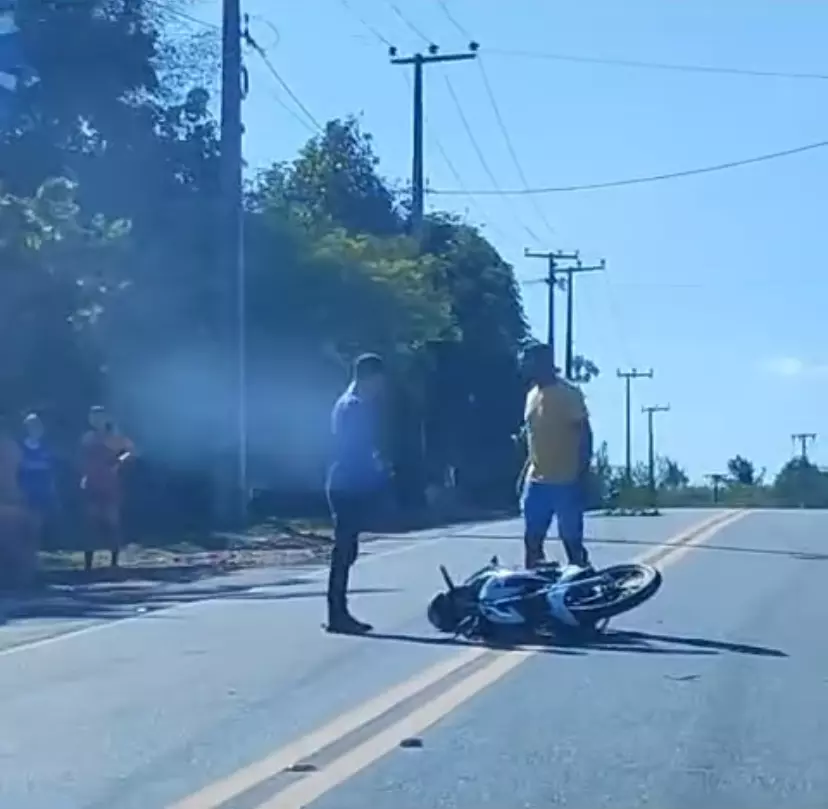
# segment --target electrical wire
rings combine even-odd
[[[273,42],[266,46],[261,46],[266,52],[278,47],[281,41],[281,33],[275,24],[267,18],[258,14],[251,14],[249,15],[245,15],[247,19],[255,22],[259,22],[266,26],[273,34],[274,38]]]
[[[433,142],[441,156],[442,159],[460,189],[465,188],[465,184],[463,179],[450,157],[441,140],[429,123],[428,117],[424,114],[424,129],[427,137]],[[482,220],[487,221],[489,217],[486,216],[485,212],[475,198],[469,194],[464,194],[470,208],[475,208]],[[402,76],[407,86],[409,93],[413,91],[412,83],[407,73],[401,73]]]
[[[441,9],[448,20],[452,25],[461,35],[471,41],[473,38],[467,29],[458,21],[449,8],[446,0],[436,0]]]
[[[508,238],[506,234],[496,225],[491,223],[491,218],[472,194],[466,194],[465,196],[471,208],[474,209],[482,221],[483,226],[504,238]],[[444,163],[454,178],[460,188],[465,187],[462,178],[439,138],[432,132],[431,137]]]
[[[524,189],[529,190],[529,184],[516,151],[498,104],[490,81],[482,59],[478,58],[477,63],[480,70],[484,86],[500,130],[514,166]],[[529,198],[538,217],[550,234],[554,236],[554,232],[543,210],[533,195]]]
[[[404,14],[396,3],[388,0],[388,4],[397,17],[399,18],[408,29],[427,44],[431,44],[434,42],[428,37]]]
[[[324,128],[279,73],[268,56],[265,50],[250,36],[249,32],[245,32],[245,42],[253,49],[263,62],[268,70],[285,92],[313,125],[316,131],[324,132]]]
[[[488,191],[488,195],[502,195],[499,184],[477,140],[466,116],[458,96],[448,76],[444,75],[445,82],[459,117],[480,163],[493,186],[493,190]],[[520,222],[521,226],[534,242],[540,242],[538,236],[524,223]],[[468,195],[475,194],[480,192],[468,192]],[[514,216],[514,210],[510,209]]]
[[[301,115],[292,107],[272,88],[265,88],[269,96],[302,127],[315,136],[320,131],[316,126],[311,124],[306,118]]]
[[[622,353],[627,365],[632,366],[636,365],[632,361],[631,343],[628,337],[627,331],[624,327],[626,322],[621,315],[621,311],[612,279],[609,273],[601,273],[604,279],[608,305],[611,320],[618,338]]]
[[[482,60],[479,57],[476,61],[480,70],[485,90],[514,167],[524,187],[528,188],[528,182],[499,106],[486,70]],[[435,0],[438,4],[449,21],[458,31],[462,35],[472,42],[474,38],[470,32],[454,17],[445,0]],[[530,197],[531,202],[536,214],[551,236],[554,232],[545,214],[534,198]]]
[[[615,58],[594,57],[552,52],[543,52],[487,48],[487,53],[493,56],[536,59],[651,70],[691,73],[718,74],[751,77],[805,80],[828,80],[828,73],[779,71],[705,65],[673,63]]]
[[[465,188],[465,182],[434,128],[430,123],[428,116],[424,114],[424,127],[425,135],[438,151],[445,165],[454,178],[459,188]],[[474,209],[481,221],[483,227],[507,240],[508,236],[500,227],[493,223],[492,218],[479,201],[472,194],[465,194],[469,209]],[[401,73],[410,94],[413,90],[412,81],[406,72]]]
[[[393,47],[393,43],[389,40],[359,13],[348,0],[339,0],[340,4],[352,15],[353,15],[370,34],[382,44],[389,48]]]
[[[652,183],[718,172],[783,158],[828,147],[828,139],[780,151],[722,163],[679,171],[601,182],[566,186],[500,190],[482,189],[467,192],[479,195],[492,195],[515,196],[588,191]],[[463,192],[452,189],[429,189],[429,194],[442,195],[455,195]]]

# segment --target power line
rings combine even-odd
[[[271,61],[266,52],[246,30],[244,35],[245,43],[254,50],[261,59],[271,74],[283,89],[312,124],[317,131],[324,132],[324,128],[299,98],[289,85],[281,76]]]
[[[435,146],[447,168],[454,178],[459,188],[465,188],[465,181],[448,153],[445,147],[426,114],[424,112],[424,119],[426,136]],[[488,229],[504,238],[509,238],[497,225],[491,223],[491,217],[475,197],[467,193],[466,198],[470,208],[474,208],[484,224]],[[402,75],[409,92],[414,92],[410,77],[405,72]]]
[[[484,86],[500,130],[514,166],[524,189],[529,191],[529,184],[516,151],[498,104],[490,81],[482,60],[478,59],[478,63]],[[553,229],[539,204],[534,196],[530,196],[529,198],[537,215],[546,228],[550,235],[554,235]]]
[[[477,140],[466,116],[458,96],[448,76],[444,76],[447,87],[459,117],[479,161],[495,190],[487,192],[490,195],[502,195],[498,182]],[[538,236],[528,226],[521,222],[521,226],[534,242],[540,242]],[[468,192],[475,195],[478,192]],[[429,189],[428,193],[432,193]]]
[[[285,101],[275,90],[268,88],[268,93],[273,100],[301,126],[309,132],[314,135],[318,134],[319,130]]]
[[[651,61],[583,56],[550,52],[540,52],[500,49],[492,49],[486,52],[496,56],[507,57],[537,59],[577,63],[674,72],[714,74],[767,78],[776,78],[802,80],[828,80],[828,74],[808,72],[777,71],[718,66],[712,66],[693,64],[669,63]]]
[[[376,28],[363,17],[352,5],[348,0],[339,0],[340,4],[351,14],[355,17],[368,32],[383,45],[389,48],[393,47],[393,43],[389,40]]]
[[[616,296],[614,287],[609,274],[603,273],[603,277],[606,283],[607,302],[611,319],[624,355],[628,365],[631,364],[632,353],[630,349],[630,342],[626,331],[623,326],[624,322],[620,314],[620,308]]]
[[[461,35],[469,40],[470,46],[475,43],[472,35],[459,21],[452,13],[448,6],[446,0],[436,0],[441,9],[448,20],[451,24]],[[448,156],[444,148],[436,135],[431,133],[435,140],[435,144],[440,152],[450,172],[452,173],[461,189],[466,187]],[[489,218],[479,202],[472,194],[466,194],[466,198],[477,210],[485,222]],[[493,97],[492,99],[495,109],[495,114],[499,116],[499,111]],[[499,232],[498,228],[489,225],[490,229]],[[482,68],[482,64],[478,58],[478,63]],[[501,235],[505,237],[505,235],[501,230]]]
[[[523,189],[493,190],[489,189],[473,190],[469,193],[481,195],[495,195],[514,196],[588,191],[658,182],[717,172],[770,161],[824,148],[828,145],[828,139],[788,149],[724,163],[673,172],[595,183],[554,187],[542,187]],[[453,195],[461,193],[453,189],[429,189],[428,193],[436,195]]]
[[[436,134],[432,132],[431,137],[445,165],[454,178],[458,185],[462,188],[464,184],[462,177],[448,154],[441,141]],[[482,208],[477,200],[471,194],[467,194],[466,197],[471,206],[475,209],[486,225],[490,218]],[[488,227],[496,232],[500,232],[497,226],[492,227],[489,223]],[[506,236],[501,231],[501,236]]]
[[[472,36],[469,32],[453,15],[448,6],[446,0],[436,0],[436,1],[449,21],[460,34],[470,40],[474,38]]]
[[[396,15],[410,31],[423,40],[427,44],[431,45],[434,41],[424,34],[422,30],[417,27],[401,10],[397,4],[388,0],[388,5]]]

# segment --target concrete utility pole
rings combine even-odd
[[[617,370],[617,376],[625,380],[625,409],[626,429],[626,449],[625,478],[627,486],[631,486],[632,482],[632,437],[631,414],[631,383],[633,379],[648,378],[653,378],[654,374],[653,370],[643,371],[639,371],[634,368],[628,371]]]
[[[713,501],[716,505],[719,501],[720,488],[723,482],[727,481],[727,476],[720,473],[713,473],[705,476],[708,480],[710,480],[713,486]]]
[[[528,248],[523,251],[526,258],[539,258],[547,261],[547,276],[539,281],[548,286],[548,315],[547,342],[552,350],[553,359],[555,354],[555,288],[558,281],[557,275],[559,271],[558,262],[565,261],[579,261],[579,253],[549,252],[532,252]]]
[[[471,41],[468,52],[462,53],[440,54],[438,46],[433,44],[429,46],[427,55],[417,53],[407,57],[398,57],[396,47],[389,48],[391,63],[395,65],[413,65],[414,70],[413,93],[413,144],[411,233],[419,242],[422,236],[424,212],[424,164],[423,89],[423,66],[428,64],[454,62],[471,60],[477,58],[478,44]]]
[[[221,185],[220,218],[221,248],[218,252],[220,264],[220,276],[225,282],[219,305],[223,315],[221,322],[227,324],[226,334],[228,341],[234,344],[236,358],[233,367],[231,389],[235,391],[234,415],[229,433],[235,437],[232,465],[224,481],[224,488],[233,490],[234,497],[228,503],[226,494],[219,499],[222,522],[243,526],[246,522],[248,499],[247,474],[246,329],[246,280],[243,244],[242,169],[242,126],[243,74],[241,51],[242,38],[240,0],[223,0],[222,21],[221,152]]]
[[[794,444],[799,443],[800,445],[800,459],[804,462],[808,462],[808,455],[807,451],[809,442],[814,442],[817,437],[817,433],[793,433],[791,437]]]
[[[578,260],[576,266],[563,268],[559,271],[566,277],[567,303],[565,353],[565,375],[568,380],[573,380],[573,342],[574,278],[576,274],[606,270],[606,260],[602,259],[598,265],[585,266]]]
[[[669,412],[671,406],[668,405],[664,406],[651,406],[642,408],[642,412],[647,415],[648,425],[648,479],[651,498],[651,506],[656,507],[656,496],[655,459],[654,413],[660,413]]]

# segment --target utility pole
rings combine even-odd
[[[547,342],[551,349],[553,358],[555,354],[555,288],[558,281],[557,275],[559,271],[558,262],[565,261],[579,261],[579,253],[551,252],[534,252],[526,248],[523,255],[527,258],[539,258],[547,261],[547,276],[539,281],[546,284],[548,288],[548,317]]]
[[[642,412],[647,415],[648,425],[648,478],[652,508],[656,508],[656,494],[655,461],[654,414],[668,412],[671,406],[667,405],[665,406],[651,406],[642,408]]]
[[[222,248],[217,252],[223,291],[219,305],[223,316],[220,321],[227,324],[226,337],[235,349],[235,362],[230,363],[234,399],[232,425],[229,431],[235,438],[232,459],[232,467],[224,481],[225,489],[233,492],[233,499],[228,502],[221,497],[223,521],[243,527],[247,514],[247,413],[246,390],[246,283],[243,244],[242,167],[242,126],[243,74],[241,50],[242,38],[240,0],[223,0],[222,15],[222,55],[220,185],[221,190],[219,230]]]
[[[718,504],[721,484],[726,480],[726,475],[719,473],[713,473],[705,476],[708,480],[710,480],[713,486],[713,500],[714,504]]]
[[[564,267],[561,271],[566,277],[567,302],[566,317],[565,367],[565,377],[569,380],[573,380],[573,342],[574,276],[581,273],[604,271],[607,267],[603,258],[598,265],[584,267],[578,259],[575,267]]]
[[[807,451],[809,442],[814,442],[817,437],[817,433],[793,433],[791,437],[794,444],[799,443],[800,445],[800,458],[803,463],[808,463],[808,455]]]
[[[617,377],[625,379],[625,408],[626,430],[626,451],[625,474],[626,484],[629,488],[632,484],[632,437],[631,414],[631,386],[632,380],[643,378],[653,378],[654,374],[653,370],[643,371],[638,371],[635,367],[628,371],[617,370]]]
[[[423,94],[423,66],[430,64],[464,61],[475,59],[479,48],[478,43],[470,42],[468,52],[461,53],[440,54],[438,46],[433,44],[429,45],[427,54],[417,53],[407,57],[399,57],[396,46],[388,48],[392,65],[413,65],[414,70],[413,91],[413,143],[411,233],[418,242],[421,240],[424,214],[424,157]]]

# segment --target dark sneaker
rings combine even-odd
[[[326,630],[330,633],[343,634],[366,634],[374,628],[369,624],[359,621],[347,614],[331,618],[326,626]]]

